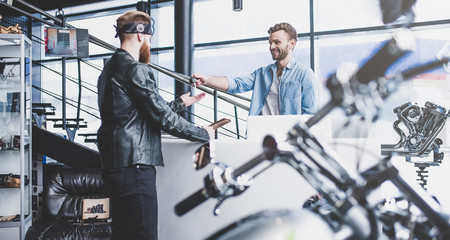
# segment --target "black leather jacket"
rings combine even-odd
[[[98,146],[102,163],[104,169],[125,167],[140,164],[159,166],[164,166],[161,149],[161,130],[175,136],[193,141],[206,142],[210,139],[207,130],[197,127],[178,115],[185,107],[181,99],[168,103],[159,95],[152,71],[149,66],[134,60],[130,54],[122,49],[118,49],[105,66],[98,80],[98,101],[102,123],[98,131]]]

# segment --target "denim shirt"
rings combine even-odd
[[[315,114],[318,110],[317,95],[317,83],[316,78],[312,70],[306,66],[296,62],[293,57],[283,70],[281,77],[279,88],[280,115]],[[273,80],[273,74],[276,74],[277,69],[276,62],[265,67],[261,67],[250,74],[246,76],[236,77],[227,77],[229,86],[228,92],[233,93],[239,93],[253,90],[249,112],[249,115],[260,115]]]

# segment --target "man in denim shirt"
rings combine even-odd
[[[308,67],[295,61],[292,54],[297,41],[297,32],[289,23],[279,23],[269,29],[270,39],[269,37],[270,50],[272,57],[276,62],[265,67],[261,67],[249,75],[239,77],[207,76],[197,73],[191,75],[197,79],[196,85],[206,85],[232,93],[239,93],[253,90],[250,108],[249,115],[282,115],[315,114],[318,108],[317,99],[317,80],[312,70]]]

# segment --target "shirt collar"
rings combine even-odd
[[[294,64],[295,65],[296,61],[293,56],[291,59],[285,67],[285,68],[289,69],[293,68]],[[275,61],[272,65],[272,68],[274,72],[276,72],[277,66]]]
[[[294,57],[292,57],[288,64],[286,66],[287,69],[291,69],[294,65],[296,61],[295,61]]]

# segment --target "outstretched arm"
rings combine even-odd
[[[196,73],[191,76],[197,79],[196,84],[196,86],[202,85],[206,85],[217,89],[220,90],[227,91],[229,87],[228,80],[226,77],[220,76],[208,76],[198,73]]]

